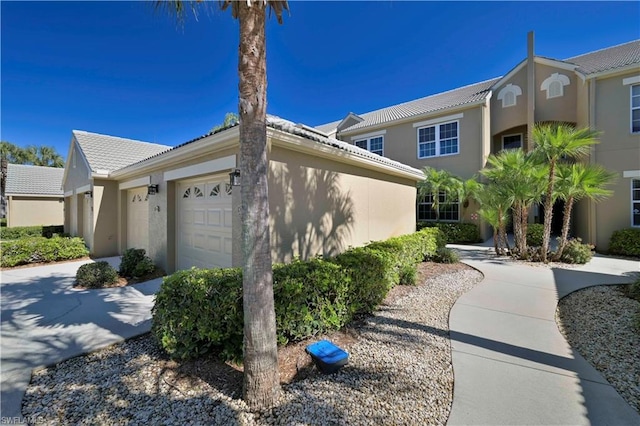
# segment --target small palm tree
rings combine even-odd
[[[605,186],[613,182],[617,174],[608,171],[602,167],[597,165],[587,165],[580,163],[576,164],[568,165],[559,164],[557,171],[557,193],[559,197],[565,201],[562,232],[557,252],[555,253],[554,260],[560,259],[567,242],[573,205],[578,201],[586,198],[597,202],[612,195],[612,191],[605,188]]]
[[[425,197],[430,196],[432,200],[431,207],[436,215],[436,222],[439,222],[441,208],[454,202],[460,200],[464,185],[461,179],[445,170],[438,170],[428,166],[422,169],[425,176],[424,180],[418,183],[418,192],[420,197]]]
[[[553,213],[552,209],[555,201],[554,192],[554,187],[556,179],[556,166],[559,160],[563,158],[575,159],[588,155],[591,146],[597,142],[597,133],[588,128],[576,129],[571,125],[559,123],[548,123],[534,126],[532,134],[535,144],[534,153],[539,159],[547,163],[549,168],[544,203],[544,231],[541,251],[542,261],[546,263],[549,246]]]
[[[510,219],[510,210],[513,205],[513,197],[509,194],[504,186],[492,184],[482,186],[475,191],[476,200],[481,204],[478,213],[493,229],[494,248],[497,255],[504,255],[511,251],[506,233],[506,228]]]

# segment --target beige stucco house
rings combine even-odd
[[[239,190],[230,184],[230,173],[238,168],[239,128],[234,126],[198,138],[173,148],[165,146],[81,131],[73,131],[63,184],[65,201],[65,227],[71,234],[83,236],[93,254],[99,256],[120,254],[127,248],[144,248],[153,259],[168,272],[191,267],[223,267],[240,265]],[[270,229],[274,262],[286,262],[297,256],[302,258],[335,254],[349,247],[413,232],[415,228],[416,183],[422,179],[422,171],[322,134],[314,129],[270,116],[268,120]]]
[[[631,226],[640,227],[640,40],[561,60],[535,55],[533,33],[529,33],[528,56],[502,77],[486,81],[363,114],[348,113],[342,120],[318,126],[318,130],[378,154],[418,168],[429,166],[450,171],[466,179],[471,177],[484,167],[488,156],[506,148],[522,147],[532,149],[530,133],[535,123],[554,121],[570,123],[580,127],[590,127],[601,132],[600,143],[593,148],[587,161],[597,163],[618,174],[617,182],[610,187],[615,192],[612,197],[601,203],[581,202],[575,210],[573,233],[605,250],[613,231]],[[475,207],[453,205],[440,215],[446,220],[471,222]],[[417,204],[418,220],[434,220],[434,214],[429,207],[429,200],[420,200]],[[542,213],[536,209],[531,220],[541,221]],[[489,237],[489,228],[481,224],[483,236]]]
[[[48,225],[62,225],[64,221],[64,209],[62,185],[64,170],[60,168],[45,167],[26,165],[8,164],[5,194],[7,203],[6,210],[8,227]]]

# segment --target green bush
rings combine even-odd
[[[535,223],[536,224],[528,224],[526,238],[527,236],[527,243],[529,246],[536,247],[542,246],[544,233],[544,225]]]
[[[590,261],[593,255],[592,251],[594,247],[588,244],[583,244],[580,238],[575,239],[570,239],[565,247],[560,259],[562,262],[574,264],[584,264]]]
[[[632,298],[640,302],[640,277],[638,277],[635,281],[635,282],[630,285],[626,287],[626,291],[625,292],[627,297]]]
[[[13,240],[34,237],[42,237],[51,238],[54,236],[60,236],[63,234],[64,230],[62,225],[56,225],[54,226],[28,226],[22,227],[0,228],[0,238],[3,240]]]
[[[0,266],[5,267],[9,267],[33,263],[51,262],[81,258],[89,254],[84,242],[81,238],[71,238],[55,237],[50,239],[42,237],[34,237],[2,242],[1,249],[2,249]]]
[[[612,235],[609,246],[609,253],[619,255],[636,257],[640,257],[640,228],[629,228],[615,231]]]
[[[5,218],[0,218],[0,227],[6,227],[7,225],[7,219]]]
[[[438,263],[450,264],[459,262],[459,255],[454,251],[448,248],[440,248],[437,252],[433,260]]]
[[[116,270],[106,261],[100,261],[98,262],[81,265],[76,274],[77,285],[87,288],[102,288],[118,281],[118,275]]]
[[[125,251],[122,256],[118,272],[120,276],[130,278],[140,278],[155,272],[155,266],[152,260],[146,255],[146,251],[143,249],[138,249],[132,248]]]
[[[472,223],[467,223],[433,222],[417,222],[417,230],[421,230],[427,228],[437,228],[442,231],[446,244],[460,244],[481,242],[480,234],[478,226]]]

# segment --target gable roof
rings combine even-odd
[[[364,120],[347,128],[341,130],[341,132],[349,132],[366,128],[389,122],[435,112],[450,108],[474,103],[485,99],[490,92],[491,87],[500,79],[495,78],[489,80],[440,93],[392,106],[359,115]],[[334,122],[316,127],[316,128],[323,131],[331,131],[329,124],[334,124]]]
[[[110,172],[140,161],[163,152],[170,150],[171,146],[156,144],[130,139],[93,133],[79,130],[73,130],[73,135],[88,162],[92,172],[105,174]]]
[[[64,168],[58,168],[27,165],[7,164],[7,175],[5,193],[10,195],[11,194],[48,195],[59,196],[63,196],[62,183],[64,172]]]
[[[577,71],[587,75],[613,70],[635,64],[640,64],[640,40],[635,40],[630,42],[602,49],[577,56],[566,59],[564,61],[578,66]]]

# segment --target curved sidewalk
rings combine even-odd
[[[1,315],[0,340],[0,375],[1,423],[23,423],[27,420],[21,416],[21,403],[34,369],[89,352],[146,332],[150,329],[151,306],[162,279],[154,280],[125,287],[90,290],[81,290],[73,288],[76,272],[81,265],[93,261],[86,260],[35,267],[1,271],[0,297]],[[119,257],[100,259],[105,260],[117,267],[120,261]]]
[[[639,270],[639,262],[596,256],[589,264],[571,269],[527,265],[495,257],[491,248],[453,245],[461,255],[461,260],[484,273],[484,280],[472,290],[460,297],[450,312],[450,323],[453,367],[455,379],[453,405],[447,425],[584,425],[589,424],[640,425],[640,415],[628,405],[609,383],[569,345],[559,331],[555,322],[555,311],[560,298],[578,289],[601,284],[617,284],[631,282],[630,274]]]

